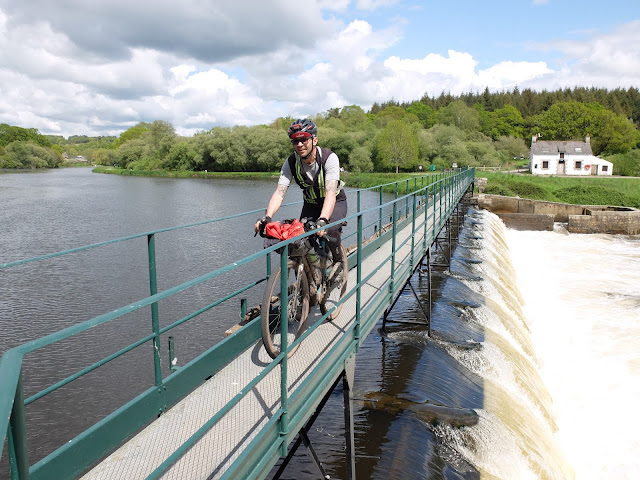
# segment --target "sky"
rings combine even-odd
[[[160,120],[172,123],[178,134],[187,136],[219,126],[271,124],[276,118],[311,116],[348,105],[358,105],[368,112],[374,102],[409,102],[446,93],[491,92],[530,88],[538,91],[572,87],[640,88],[640,0],[455,0],[309,0],[302,2],[279,0],[50,0],[0,0],[0,122],[55,135],[118,135],[138,123]]]

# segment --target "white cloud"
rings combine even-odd
[[[312,2],[304,9],[294,9],[284,0],[271,0],[255,14],[246,15],[246,7],[228,0],[207,4],[188,0],[186,6],[165,0],[147,6],[147,18],[122,18],[123,0],[93,2],[94,14],[82,3],[76,11],[63,10],[42,0],[19,2],[0,1],[0,123],[38,128],[44,133],[102,135],[116,135],[140,121],[164,120],[173,124],[180,133],[188,135],[217,126],[247,125],[270,122],[281,115],[306,116],[354,103],[368,110],[373,102],[418,100],[425,93],[436,97],[442,91],[457,94],[470,91],[520,88],[551,89],[581,85],[614,88],[640,85],[640,20],[632,21],[609,33],[587,34],[583,41],[553,41],[533,46],[528,53],[529,62],[512,62],[507,59],[479,71],[480,58],[473,52],[450,50],[446,56],[426,51],[422,58],[386,54],[402,40],[409,19],[387,19],[383,29],[361,18],[344,24],[340,15],[323,20],[319,9],[376,8],[391,3],[341,0]],[[207,29],[220,31],[204,34],[196,17],[212,22]],[[168,32],[151,28],[166,24],[172,25]],[[134,35],[124,29],[144,29]],[[73,20],[75,28],[66,28],[67,22]],[[104,40],[108,46],[95,46]]]
[[[317,2],[320,9],[326,10],[340,12],[344,12],[349,6],[352,0],[318,0]]]
[[[354,3],[356,8],[357,9],[365,11],[373,11],[379,8],[392,6],[398,3],[398,0],[355,0],[355,3],[350,0],[317,0],[317,4],[321,9],[330,11],[343,12],[347,10],[350,4]]]
[[[371,11],[381,7],[387,7],[395,5],[399,0],[357,0],[356,4],[359,9],[363,10],[367,10]]]
[[[546,87],[542,87],[542,83],[535,81],[534,85],[540,88],[558,88],[577,85],[594,86],[613,89],[620,87],[624,88],[640,86],[640,20],[634,20],[608,33],[596,34],[586,40],[578,41],[567,41],[557,40],[538,45],[540,49],[561,53],[560,66],[557,75],[543,79],[549,82]]]

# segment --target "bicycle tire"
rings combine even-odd
[[[266,284],[261,307],[261,331],[263,343],[267,352],[272,358],[276,358],[281,352],[280,332],[281,290],[281,269],[278,265],[272,273]],[[307,279],[303,272],[301,276],[296,275],[296,269],[297,263],[290,259],[288,263],[288,277],[289,281],[288,294],[288,312],[289,322],[288,345],[292,343],[304,332],[309,312],[309,288]],[[289,349],[288,357],[292,357],[299,345]]]
[[[341,260],[342,269],[337,278],[332,278],[334,270],[339,266],[333,263],[331,252],[329,252],[330,257],[327,261],[326,267],[329,272],[329,284],[320,304],[320,309],[323,315],[334,309],[327,317],[327,320],[332,321],[336,319],[340,313],[343,304],[336,305],[345,295],[347,290],[348,270],[348,263],[347,254],[345,246],[341,243],[340,247],[342,254],[342,262]]]

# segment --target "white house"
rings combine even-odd
[[[590,138],[588,134],[584,142],[576,141],[538,141],[539,135],[533,135],[529,158],[530,162],[530,173],[540,175],[574,175],[578,176],[597,175],[612,175],[613,166],[611,162],[599,158],[593,155],[590,143]]]

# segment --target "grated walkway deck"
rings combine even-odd
[[[83,480],[113,480],[146,478],[204,424],[263,370],[272,361],[259,341],[242,353],[226,367],[203,384],[82,477]],[[220,477],[280,407],[280,371],[277,367],[267,376],[197,443],[180,458],[164,475],[163,479],[211,479]],[[294,356],[288,360],[289,391],[294,391],[355,320],[356,298],[353,294],[345,304],[339,317],[334,322],[325,322],[303,342]],[[364,311],[382,289],[388,288],[390,273],[391,240],[362,261],[362,279],[382,265],[361,289],[361,302]],[[396,265],[405,264],[411,255],[411,234],[411,223],[397,233],[397,246],[409,239],[396,253]],[[423,238],[425,217],[423,209],[417,218],[415,244],[419,245]],[[322,317],[318,307],[312,307],[309,317],[309,326]],[[356,268],[349,271],[349,287],[356,285]]]

